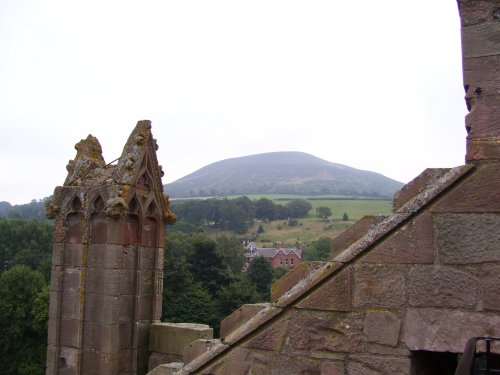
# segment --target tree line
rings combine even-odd
[[[294,218],[298,218],[306,216],[313,206],[304,199],[295,199],[288,202],[284,205],[274,203],[271,199],[263,198],[253,201],[245,196],[234,199],[216,199],[172,201],[171,205],[172,209],[176,214],[179,221],[186,222],[196,226],[205,225],[212,225],[217,228],[223,230],[230,230],[240,234],[245,233],[254,222],[255,219],[262,220],[280,220]]]

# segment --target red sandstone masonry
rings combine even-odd
[[[53,201],[47,203],[47,214],[55,220],[55,226],[49,326],[49,349],[47,360],[47,374],[143,374],[147,372],[149,324],[161,315],[162,272],[164,233],[163,226],[174,218],[168,209],[168,202],[163,195],[160,170],[155,155],[156,144],[151,135],[149,121],[141,121],[131,134],[117,165],[106,165],[101,155],[101,148],[96,138],[90,136],[76,145],[77,155],[67,166],[68,174],[64,187],[55,188]]]

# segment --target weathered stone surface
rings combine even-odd
[[[480,86],[469,86],[466,95],[466,101],[470,110],[465,119],[466,129],[468,133],[467,139],[469,144],[471,141],[480,143],[489,142],[498,145],[498,137],[497,120],[500,113],[499,95],[496,87],[492,87],[488,85],[484,88]],[[493,148],[483,155],[478,152],[474,153],[467,147],[467,161],[473,160],[494,159],[498,156],[498,151]]]
[[[231,345],[237,342],[241,339],[260,328],[264,324],[282,313],[283,309],[274,307],[268,304],[264,304],[267,305],[261,310],[257,312],[254,316],[224,337],[223,340],[225,344]]]
[[[462,54],[464,59],[466,58],[484,56],[496,55],[500,54],[500,47],[498,42],[500,39],[500,22],[488,22],[472,26],[462,27]]]
[[[408,309],[404,319],[402,340],[410,350],[423,350],[441,352],[449,351],[458,353],[463,352],[467,340],[472,337],[477,336],[500,336],[500,316],[496,315],[492,315],[456,310],[434,309],[426,308],[424,309]]]
[[[435,183],[438,179],[444,176],[450,169],[448,168],[428,168],[394,194],[393,203],[393,210],[396,211],[409,201],[411,199],[425,190],[431,185]]]
[[[63,266],[77,267],[83,265],[83,259],[84,245],[80,244],[67,244],[62,251],[62,260]]]
[[[404,268],[398,265],[387,265],[365,264],[361,264],[354,267],[354,280],[355,285],[354,300],[355,307],[369,306],[384,307],[399,307],[403,305],[405,301],[405,272]]]
[[[88,259],[88,266],[94,268],[117,269],[122,268],[123,256],[123,252],[124,248],[122,245],[108,244],[93,244],[89,246]]]
[[[478,306],[479,310],[491,310],[500,311],[500,265],[487,265],[489,266],[484,268],[480,277],[480,286],[479,301]]]
[[[322,285],[310,295],[296,305],[297,308],[339,311],[351,311],[351,268],[349,267],[335,275],[327,282]]]
[[[222,361],[217,361],[211,364],[200,373],[207,374],[221,375],[228,374],[255,374],[264,375],[269,373],[269,360],[268,356],[248,349],[238,347],[230,352]],[[184,367],[184,371],[195,371],[197,368],[196,360]]]
[[[332,259],[355,242],[365,235],[368,230],[373,226],[378,223],[386,217],[383,216],[364,216],[359,220],[352,225],[347,228],[332,240],[331,249]]]
[[[401,321],[400,317],[389,311],[376,310],[372,311],[368,311],[365,316],[364,323],[363,332],[368,342],[377,343],[392,346],[396,346],[398,343],[401,325]]]
[[[392,234],[371,250],[359,261],[365,263],[434,263],[432,214],[424,212],[399,228]]]
[[[351,355],[350,360],[347,366],[347,375],[374,375],[397,374],[410,374],[411,368],[410,358],[390,357],[371,356],[363,355]]]
[[[262,332],[258,334],[247,342],[241,345],[242,347],[259,349],[264,350],[279,351],[283,345],[284,337],[286,336],[289,322],[289,317],[287,316],[274,323],[269,327]]]
[[[325,262],[306,262],[301,263],[297,266],[289,271],[274,283],[272,284],[271,291],[271,301],[275,301],[295,286],[298,282],[302,280],[309,274],[315,271],[325,264]]]
[[[329,367],[326,363],[325,365],[320,361],[312,359],[307,356],[281,355],[270,363],[268,367],[268,372],[263,374],[289,375],[292,374],[322,374],[322,366],[324,370],[338,370],[333,362]],[[332,375],[339,374],[334,372],[333,371]]]
[[[184,349],[182,358],[184,363],[188,363],[208,350],[216,345],[220,345],[221,341],[217,339],[199,339],[194,341],[187,345]]]
[[[439,258],[442,263],[449,264],[465,264],[489,262],[495,262],[500,260],[500,230],[500,215],[494,214],[444,214],[435,216],[436,230],[437,233],[436,240]]]
[[[225,317],[222,321],[220,325],[220,335],[221,339],[223,339],[232,332],[248,321],[249,319],[253,317],[260,311],[264,309],[268,305],[260,303],[253,304],[247,304],[242,306],[237,310],[236,310],[230,315]]]
[[[150,327],[150,334],[149,347],[150,351],[154,352],[174,354],[182,356],[185,347],[194,341],[201,339],[213,339],[213,329],[208,326],[203,324],[185,323],[153,323]]]
[[[493,13],[498,6],[498,2],[494,0],[483,0],[479,1],[463,0],[459,1],[461,24],[463,26],[469,26],[481,23],[487,21],[493,21]]]
[[[111,324],[118,321],[119,311],[119,297],[94,293],[90,293],[85,295],[84,312],[84,320],[94,322],[98,322],[106,324]]]
[[[464,86],[468,88],[466,94],[466,98],[469,99],[473,97],[496,94],[496,90],[500,87],[500,78],[497,73],[500,67],[500,55],[491,55],[493,56],[463,59],[463,66]],[[468,133],[469,136],[495,136],[495,123],[489,123],[487,129],[476,128],[475,123],[471,129]],[[481,91],[477,94],[479,87]],[[484,130],[490,130],[485,132]]]
[[[457,184],[431,207],[431,211],[435,213],[487,213],[500,212],[500,163],[485,163],[475,167],[473,173],[469,174],[465,179]]]
[[[289,328],[289,333],[287,343],[293,350],[318,350],[336,352],[360,352],[362,344],[362,314],[354,313],[338,313],[330,312],[297,310],[293,313]]]
[[[329,362],[325,361],[320,364],[320,374],[331,375],[344,375],[344,367],[345,367],[343,362]]]
[[[495,160],[500,161],[500,137],[491,137],[483,139],[467,139],[466,143],[466,147],[467,151],[466,158],[467,162],[475,163],[487,160]],[[470,126],[469,124],[477,119],[472,117],[466,117],[466,126]],[[499,118],[498,113],[497,116],[493,118]],[[500,98],[499,94],[496,99]],[[481,116],[486,113],[482,112]],[[486,118],[484,122],[488,121]],[[477,111],[473,114],[476,115]],[[496,209],[495,212],[499,212]]]
[[[445,307],[474,307],[476,303],[478,291],[478,279],[465,272],[456,269],[451,267],[441,266],[416,266],[411,268],[409,275],[409,286],[408,290],[409,298],[409,303],[414,306]]]

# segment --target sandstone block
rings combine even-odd
[[[496,22],[488,23],[483,23],[472,26],[462,27],[462,52],[463,58],[477,57],[484,56],[496,55],[500,54],[500,47],[498,41],[500,38],[500,23]]]
[[[469,86],[466,95],[466,100],[471,111],[466,115],[465,122],[468,133],[467,139],[469,144],[473,140],[479,144],[486,142],[493,142],[493,145],[498,144],[498,138],[497,119],[500,112],[499,96],[496,87],[490,87],[496,84],[492,82],[490,85],[476,86],[477,87]],[[498,156],[498,151],[492,150],[492,154],[485,154],[483,158],[479,158],[480,154],[471,154],[467,148],[467,160],[493,159]]]
[[[61,291],[62,289],[62,284],[63,276],[62,278],[63,268],[60,266],[53,266],[52,265],[51,270],[50,289],[52,292]]]
[[[269,361],[268,367],[267,367],[270,371],[261,373],[264,374],[270,374],[268,373],[279,375],[302,374],[320,374],[321,368],[322,363],[317,361],[312,360],[305,356],[290,356],[284,355],[280,357],[273,361]],[[327,369],[326,365],[324,368]]]
[[[260,311],[264,309],[268,304],[245,304],[235,311],[230,315],[224,318],[221,322],[220,331],[220,335],[221,339],[223,339],[238,328],[243,324],[253,317]]]
[[[475,25],[484,22],[493,20],[492,14],[498,5],[498,3],[494,0],[470,1],[472,0],[459,0],[460,14],[462,27],[467,26]]]
[[[77,372],[77,368],[79,364],[79,350],[75,348],[61,347],[60,350],[59,356],[57,360],[59,369],[58,368],[59,373],[64,373],[69,374]]]
[[[138,259],[139,249],[138,247],[126,246],[125,248],[124,246],[123,257],[123,261],[122,268],[128,270],[135,270],[138,263]]]
[[[151,294],[138,295],[137,300],[138,318],[141,320],[147,320],[151,319],[153,311],[153,304],[154,298],[155,296]]]
[[[434,263],[433,238],[433,229],[432,216],[430,213],[424,212],[402,226],[367,253],[359,262],[366,263]]]
[[[397,374],[411,374],[411,364],[409,358],[388,357],[360,355],[351,355],[347,368],[347,375],[374,375]]]
[[[94,293],[90,293],[85,296],[86,300],[84,306],[84,320],[86,321],[97,322],[105,324],[110,324],[118,322],[119,308],[119,297]]]
[[[81,268],[69,267],[65,267],[62,276],[62,290],[65,292],[74,293],[78,293],[80,286],[80,282],[81,272],[83,272]]]
[[[273,351],[279,351],[281,348],[286,335],[289,322],[289,318],[283,318],[273,324],[255,337],[251,339],[246,343],[243,344],[242,347]]]
[[[359,220],[339,234],[339,235],[332,240],[331,249],[332,259],[345,249],[365,235],[368,230],[379,222],[384,219],[384,216],[364,216]]]
[[[364,323],[363,332],[368,342],[383,344],[395,347],[398,343],[401,325],[401,318],[395,314],[388,311],[368,311],[365,316]]]
[[[483,139],[467,139],[466,144],[467,153],[466,154],[466,161],[472,163],[480,161],[489,160],[493,160],[500,161],[500,150],[499,146],[500,142],[500,137],[490,137]],[[479,122],[475,117],[478,113],[474,111],[474,116],[466,117],[466,126],[470,127],[472,122]],[[490,121],[484,117],[485,122]],[[482,116],[486,113],[485,112],[479,114]],[[496,99],[498,100],[500,96],[499,94]],[[498,212],[496,208],[494,212]],[[495,117],[498,118],[498,115]]]
[[[64,242],[70,244],[82,244],[83,236],[85,232],[85,219],[82,213],[70,213],[67,218],[65,232]]]
[[[449,168],[428,168],[394,194],[393,203],[393,210],[396,211],[399,209],[411,199],[426,190],[429,186],[433,184],[440,178],[450,170]]]
[[[155,271],[150,269],[149,270],[145,270],[137,271],[138,291],[139,294],[153,294],[155,291]]]
[[[357,307],[367,306],[388,307],[399,307],[403,305],[405,301],[405,292],[404,288],[405,282],[405,271],[403,267],[396,265],[388,265],[360,264],[355,267],[354,272],[355,287],[354,298],[354,305]]]
[[[157,256],[158,254],[158,248],[150,247],[145,247],[143,246],[139,248],[139,258],[138,269],[141,270],[150,270],[155,269]]]
[[[65,263],[63,263],[64,245],[61,243],[55,243],[53,244],[52,253],[52,267],[57,266],[61,266]]]
[[[129,322],[124,322],[126,323],[119,323],[119,348],[121,351],[126,350],[132,348],[134,348],[134,332],[135,328],[133,323]]]
[[[351,268],[349,267],[335,275],[327,282],[302,301],[297,304],[297,308],[339,311],[351,311]]]
[[[467,176],[463,181],[459,182],[448,192],[431,207],[431,211],[435,213],[500,213],[500,163],[487,163],[475,167],[472,173]]]
[[[483,271],[480,277],[480,281],[479,306],[480,310],[489,310],[500,311],[500,266],[496,265],[488,265]]]
[[[189,323],[154,323],[150,325],[150,334],[149,349],[154,352],[175,354],[181,356],[183,355],[184,348],[195,340],[202,339],[212,339],[213,335],[213,329],[206,325]]]
[[[62,346],[77,348],[79,345],[80,338],[78,330],[78,326],[79,324],[77,320],[72,320],[60,319],[59,340],[59,344]]]
[[[297,283],[303,279],[309,274],[313,272],[325,264],[324,262],[306,262],[301,263],[297,266],[289,271],[273,284],[271,288],[271,301],[277,301],[281,296],[294,287]]]
[[[75,319],[79,319],[80,315],[80,302],[79,293],[65,292],[61,292],[61,300],[65,302],[59,305],[60,311],[60,315],[62,319],[72,320]]]
[[[128,294],[130,295],[120,295],[119,298],[118,322],[129,322],[133,321],[135,313],[134,302],[136,296]]]
[[[402,340],[410,350],[422,350],[440,352],[452,352],[459,353],[463,352],[466,342],[470,338],[476,336],[500,336],[500,316],[454,310],[440,310],[427,308],[425,309],[408,309],[404,319]]]
[[[63,258],[63,265],[66,266],[78,267],[83,265],[83,253],[84,245],[80,244],[66,244],[64,247],[62,256]]]
[[[88,262],[88,266],[94,268],[117,269],[122,267],[123,257],[123,246],[119,245],[111,244],[91,244],[89,247]]]
[[[292,316],[289,328],[289,333],[286,345],[288,345],[294,350],[302,350],[340,352],[360,352],[362,344],[362,333],[363,323],[362,314],[354,313],[341,313],[297,310]]]
[[[500,232],[498,229],[500,226],[500,215],[492,214],[444,214],[436,216],[436,241],[438,249],[438,255],[442,263],[447,264],[467,264],[489,262],[495,262],[500,260]]]
[[[104,244],[108,243],[108,225],[109,225],[107,217],[104,213],[101,213],[92,215],[91,226],[90,238],[92,244]]]
[[[466,98],[468,98],[476,96],[476,89],[481,87],[481,93],[478,95],[488,95],[495,94],[498,87],[500,87],[500,76],[496,73],[500,67],[500,55],[491,55],[493,56],[463,59],[463,66],[464,86],[468,87]],[[480,135],[485,136],[492,136],[497,135],[493,132],[486,132],[480,131],[475,134],[476,126],[474,126],[468,134],[472,136]],[[494,123],[491,123],[491,130],[494,130]]]
[[[321,363],[320,368],[320,374],[337,375],[343,375],[345,374],[344,369],[344,363],[342,362],[328,362],[326,361]]]
[[[474,277],[467,273],[450,267],[442,266],[416,266],[411,268],[409,275],[409,286],[408,290],[409,298],[409,303],[414,306],[445,307],[474,307],[476,303],[478,288],[478,280]]]

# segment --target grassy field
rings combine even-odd
[[[270,199],[279,204],[285,204],[292,199],[305,199],[312,204],[312,208],[307,217],[299,219],[297,225],[293,226],[289,226],[287,221],[282,220],[267,222],[258,222],[248,230],[247,234],[239,237],[245,237],[245,239],[255,238],[258,246],[265,247],[273,247],[276,242],[280,242],[284,247],[289,246],[304,245],[323,237],[328,237],[333,238],[350,225],[365,215],[375,215],[379,214],[386,215],[390,214],[392,209],[392,200],[365,199],[345,199],[353,197],[327,195],[329,196],[314,196],[314,197],[291,195],[249,195],[248,197],[254,201],[263,197]],[[329,207],[333,215],[326,220],[320,220],[316,215],[316,208],[321,206]],[[260,224],[263,224],[264,232],[260,234],[256,233]],[[343,221],[342,219],[344,212],[348,213],[349,221]],[[213,235],[222,234],[221,232],[212,232]]]

